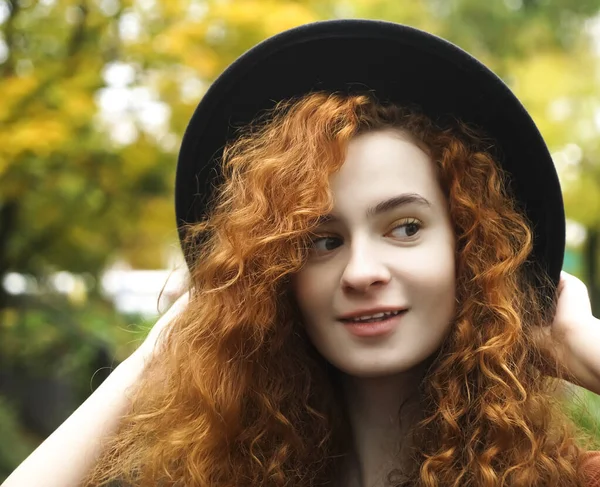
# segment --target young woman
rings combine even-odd
[[[245,54],[215,82],[196,111],[184,138],[177,174],[177,215],[184,252],[190,269],[190,289],[157,324],[144,343],[9,479],[5,485],[101,485],[116,479],[124,485],[231,486],[600,486],[599,459],[559,409],[563,378],[600,394],[600,326],[591,313],[585,285],[560,271],[564,249],[564,215],[557,177],[545,144],[523,107],[500,80],[465,52],[434,36],[401,25],[354,20],[314,23],[276,36]]]

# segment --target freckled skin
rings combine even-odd
[[[344,166],[330,180],[335,203],[332,213],[339,221],[324,224],[316,232],[321,238],[314,241],[312,254],[305,266],[293,279],[294,294],[303,316],[307,332],[318,351],[332,364],[343,372],[356,377],[379,377],[402,373],[421,363],[439,348],[448,333],[455,306],[455,239],[447,209],[447,204],[436,177],[434,165],[429,156],[405,135],[397,131],[387,130],[363,134],[350,142]],[[335,318],[342,314],[375,306],[409,307],[398,326],[388,336],[361,338],[350,334],[345,326]],[[404,193],[417,194],[429,202],[430,206],[411,203],[368,218],[365,210],[384,200]]]

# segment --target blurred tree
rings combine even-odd
[[[9,270],[42,275],[54,269],[97,271],[130,229],[129,218],[135,221],[140,208],[156,191],[147,191],[142,182],[149,172],[148,168],[140,169],[134,178],[123,177],[123,149],[114,145],[97,127],[96,92],[106,84],[102,75],[105,65],[118,59],[121,45],[115,26],[127,4],[121,4],[107,12],[85,1],[11,2],[2,4],[7,15],[3,25],[5,59],[0,69],[0,82],[4,102],[0,109],[0,275]],[[152,151],[155,159],[163,157],[162,151]],[[148,144],[142,138],[140,145]]]
[[[97,274],[116,252],[137,268],[163,268],[165,243],[177,245],[173,207],[173,184],[179,141],[192,112],[208,83],[243,50],[266,37],[296,25],[328,16],[328,2],[304,1],[220,1],[120,0],[82,1],[60,0],[0,0],[0,88],[3,100],[0,112],[0,277],[8,271],[26,272],[39,276],[58,269]],[[6,305],[6,298],[0,285],[0,309]]]

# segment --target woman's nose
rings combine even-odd
[[[390,272],[388,267],[383,260],[380,252],[378,252],[371,246],[363,244],[350,247],[348,259],[341,278],[341,284],[343,289],[364,292],[374,285],[380,285],[389,282],[390,278]]]

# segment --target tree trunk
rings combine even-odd
[[[17,223],[18,203],[13,200],[0,202],[0,310],[5,309],[8,305],[8,295],[5,291],[2,282],[5,274],[10,270],[11,264],[8,254],[8,243],[16,228]]]
[[[598,285],[597,273],[598,265],[598,251],[599,233],[598,229],[592,228],[594,229],[588,229],[588,234],[584,249],[584,258],[587,284],[593,312],[594,316],[600,316],[600,289]]]

